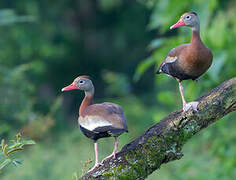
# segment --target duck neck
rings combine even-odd
[[[94,89],[95,88],[91,89],[93,90],[85,91],[85,96],[80,106],[79,112],[79,116],[81,116],[85,109],[89,106],[93,104]]]
[[[191,45],[194,45],[195,46],[202,43],[200,36],[200,28],[199,27],[195,28],[197,27],[193,27],[192,30],[192,34]]]

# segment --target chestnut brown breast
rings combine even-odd
[[[179,58],[177,62],[177,65],[181,68],[183,72],[190,76],[197,78],[207,71],[211,65],[212,63],[213,56],[210,50],[202,43],[195,46],[194,46],[191,44],[188,45],[186,49],[182,51],[182,52],[179,56]]]
[[[163,72],[181,80],[190,79],[196,79],[204,73],[211,66],[212,62],[213,56],[209,48],[208,48],[200,41],[193,41],[190,43],[181,45],[171,50],[166,57],[163,62],[160,66],[160,72]]]

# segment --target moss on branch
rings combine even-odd
[[[199,103],[198,110],[200,111],[196,112],[190,110],[184,113],[181,111],[177,111],[172,113],[159,122],[148,129],[139,137],[123,147],[121,151],[117,153],[116,159],[110,159],[104,163],[104,165],[83,176],[81,180],[93,179],[106,180],[110,180],[117,179],[122,180],[145,179],[150,174],[157,169],[164,163],[175,160],[180,159],[183,155],[181,151],[185,142],[198,132],[229,113],[236,110],[236,77],[226,81],[202,97],[198,99]]]

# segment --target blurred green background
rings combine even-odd
[[[155,76],[155,71],[169,50],[182,43],[189,42],[191,37],[191,29],[182,27],[176,30],[169,30],[170,26],[176,22],[182,13],[190,10],[198,13],[201,23],[201,37],[205,44],[213,51],[214,61],[209,71],[201,77],[198,83],[187,81],[183,83],[187,100],[191,101],[207,92],[229,78],[236,76],[236,0],[196,0],[192,1],[184,0],[139,0],[135,1],[127,0],[59,0],[55,1],[41,0],[2,0],[0,4],[0,138],[12,139],[17,132],[21,131],[27,137],[34,140],[38,144],[17,155],[24,160],[22,165],[18,167],[10,166],[0,174],[0,180],[40,180],[44,179],[55,180],[75,179],[74,175],[80,176],[94,165],[94,160],[86,167],[86,162],[94,159],[93,142],[85,137],[80,131],[77,124],[78,110],[84,94],[78,91],[61,93],[61,88],[71,83],[76,76],[86,74],[92,77],[96,89],[95,96],[95,103],[107,101],[121,104],[128,119],[129,133],[120,136],[120,147],[139,136],[146,128],[159,121],[171,112],[181,108],[181,100],[175,80],[164,75]],[[236,179],[236,113],[234,112],[219,121],[190,140],[183,149],[184,156],[181,160],[168,163],[146,179],[150,180],[160,179],[165,180],[213,180],[217,179],[226,180]],[[100,160],[112,152],[113,146],[113,138],[99,140]]]

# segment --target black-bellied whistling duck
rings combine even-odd
[[[113,157],[115,158],[116,153],[118,146],[118,141],[117,137],[123,133],[128,131],[126,120],[124,113],[122,109],[119,105],[107,102],[100,104],[93,104],[94,87],[92,82],[88,76],[79,76],[74,80],[72,84],[68,86],[63,88],[62,91],[68,91],[72,90],[77,89],[83,90],[85,92],[85,96],[80,106],[79,112],[79,116],[78,121],[80,128],[84,135],[93,140],[94,140],[95,155],[96,159],[94,167],[90,171],[99,166],[103,164],[98,162],[98,148],[97,141],[98,139],[112,136],[115,137],[115,143],[113,152],[110,156],[106,157],[103,161],[109,158]]]
[[[177,80],[179,84],[179,88],[182,99],[183,105],[183,111],[187,111],[191,106],[197,112],[197,107],[199,102],[193,101],[195,102],[186,103],[183,93],[183,87],[180,81],[189,79],[196,80],[204,73],[208,70],[212,63],[213,55],[210,49],[205,46],[201,40],[200,35],[200,24],[198,16],[195,12],[187,12],[182,15],[177,23],[169,28],[172,29],[182,26],[187,26],[192,28],[192,38],[190,43],[180,45],[170,51],[158,69],[157,74],[162,73],[168,74],[173,77]]]

